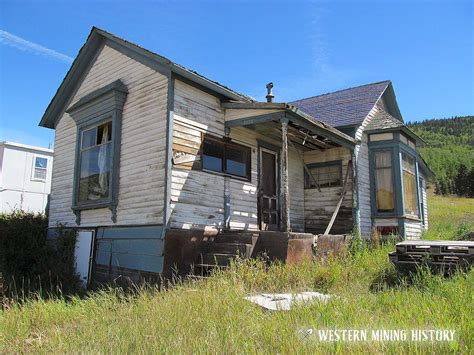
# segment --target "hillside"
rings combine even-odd
[[[472,182],[474,179],[474,116],[466,116],[441,119],[431,119],[409,124],[408,127],[411,129],[426,142],[426,146],[420,149],[421,154],[436,175],[435,182],[435,191],[439,194],[451,194],[455,193],[472,197]]]

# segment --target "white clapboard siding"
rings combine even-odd
[[[70,106],[84,96],[120,78],[127,87],[129,92],[124,106],[122,123],[119,189],[119,198],[117,210],[117,225],[142,224],[162,224],[164,194],[167,91],[167,77],[107,46],[104,46],[71,102]],[[76,139],[76,125],[68,114],[63,114],[56,127],[55,149],[49,223],[54,228],[58,222],[71,226],[75,226],[75,216],[71,210]],[[112,225],[110,209],[96,209],[81,211],[81,226],[95,226]]]
[[[357,170],[358,195],[359,201],[358,201],[360,221],[360,231],[362,236],[367,236],[371,235],[372,225],[371,196],[370,191],[370,177],[369,160],[368,137],[364,130],[378,111],[378,107],[374,107],[356,131],[355,139],[362,142],[356,146],[355,151]]]
[[[344,186],[338,186],[336,187],[322,187],[320,192],[317,188],[304,190],[304,217],[305,225],[307,230],[325,230],[328,224],[340,198]],[[323,151],[313,151],[305,152],[304,159],[306,164],[329,162],[329,161],[342,160],[342,178],[344,180],[349,160],[351,160],[351,151],[345,148],[334,148]],[[341,208],[347,210],[352,210],[353,201],[352,198],[353,193],[352,190],[352,171],[350,171],[348,184],[343,202]],[[339,226],[341,220],[335,220],[337,221],[333,228],[338,230],[343,229],[348,231],[352,230],[352,216],[348,216],[347,222],[344,222],[344,226]]]
[[[429,219],[428,214],[429,216],[428,209],[428,195],[426,186],[426,182],[422,188],[422,192],[423,206],[424,207],[422,212],[424,217],[424,229],[427,230],[428,230],[429,224]]]
[[[423,227],[420,221],[413,221],[405,219],[404,225],[405,231],[405,235],[406,239],[417,239],[421,237],[423,231]]]
[[[175,164],[172,170],[171,206],[170,227],[175,228],[215,230],[224,227],[224,201],[225,177],[221,175],[195,170]],[[175,104],[173,120],[173,147],[189,151],[187,158],[195,162],[200,147],[203,134],[210,134],[221,138],[224,134],[224,111],[220,105],[220,101],[215,97],[198,89],[177,80],[175,84]],[[258,230],[257,189],[258,180],[257,153],[257,139],[261,139],[275,145],[280,144],[245,128],[232,128],[229,136],[234,142],[251,147],[251,181],[245,181],[228,177],[228,189],[230,197],[230,228],[236,230]],[[303,173],[293,151],[289,160],[290,167],[295,167],[290,175],[290,187],[292,212],[291,217],[297,231],[303,229]]]

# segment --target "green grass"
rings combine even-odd
[[[429,229],[423,237],[426,239],[454,239],[469,232],[474,231],[474,199],[472,198],[446,197],[434,195],[430,195],[428,199],[429,219]]]
[[[424,269],[410,277],[397,275],[386,254],[394,248],[391,244],[378,248],[360,250],[356,253],[324,262],[308,263],[295,266],[276,265],[266,268],[263,262],[252,260],[205,280],[184,282],[161,292],[151,289],[132,294],[111,290],[93,293],[84,298],[37,300],[28,301],[24,304],[12,303],[0,313],[0,352],[72,352],[76,351],[131,352],[266,352],[376,352],[435,352],[469,353],[473,351],[474,317],[473,304],[474,269],[467,273],[458,273],[450,278],[433,275]],[[307,328],[323,329],[452,329],[456,331],[454,342],[433,343],[393,342],[342,343],[319,343],[316,337],[301,338],[298,331]],[[298,306],[287,312],[268,312],[244,300],[243,296],[264,291],[273,292],[294,291],[315,290],[335,295],[328,304],[316,303]],[[450,218],[445,220],[448,225],[462,222],[472,202],[462,200],[460,206],[450,209]],[[442,231],[442,221],[435,221],[436,216],[446,212],[436,210],[445,204],[436,198],[431,206],[431,225]]]

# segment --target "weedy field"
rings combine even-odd
[[[124,352],[151,351],[188,353],[195,352],[348,352],[434,352],[471,353],[474,348],[474,269],[466,273],[459,272],[450,278],[434,275],[424,269],[411,276],[399,276],[388,260],[387,254],[394,246],[365,247],[359,243],[348,255],[323,262],[308,263],[296,266],[274,265],[268,268],[262,261],[248,261],[204,280],[180,282],[164,291],[143,288],[132,294],[126,294],[118,290],[106,290],[81,297],[30,300],[23,304],[9,303],[0,314],[0,352],[68,352],[85,351]],[[399,329],[410,331],[414,329],[455,329],[454,342],[322,342],[315,336],[302,337],[302,331],[309,329]],[[426,238],[448,239],[474,229],[474,200],[435,197],[430,198],[430,217],[431,229]],[[289,311],[273,312],[265,311],[243,299],[245,295],[261,292],[305,291],[314,290],[335,295],[330,302],[298,306]]]

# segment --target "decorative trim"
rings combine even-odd
[[[163,235],[165,234],[168,227],[169,216],[170,212],[171,189],[172,171],[172,163],[173,153],[172,149],[173,143],[174,115],[174,106],[175,84],[175,76],[170,72],[168,76],[167,110],[166,136],[165,167],[165,182],[164,197],[163,220]]]
[[[104,208],[109,208],[111,212],[111,219],[115,224],[117,220],[117,211],[119,188],[119,179],[121,140],[121,135],[122,113],[128,91],[125,85],[119,80],[118,80],[85,96],[67,110],[75,122],[77,127],[76,134],[76,145],[73,188],[73,202],[71,207],[76,217],[76,224],[80,226],[81,220],[81,210]],[[95,201],[79,202],[78,196],[78,192],[82,137],[82,132],[87,129],[98,125],[109,120],[112,122],[112,171],[109,179],[110,189],[110,196],[106,199]],[[96,112],[100,112],[99,116]]]

